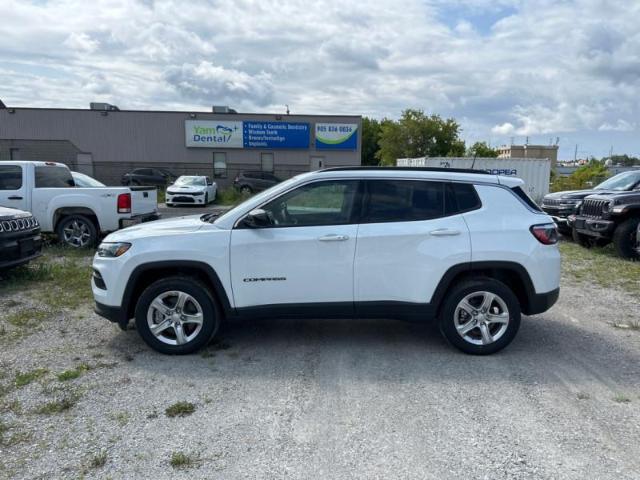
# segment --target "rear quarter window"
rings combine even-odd
[[[482,205],[479,197],[475,188],[472,184],[460,183],[452,183],[447,186],[445,205],[446,215],[453,215],[466,212],[480,208]]]
[[[542,212],[541,208],[533,201],[521,187],[517,186],[511,189],[521,200],[533,210],[538,212]]]

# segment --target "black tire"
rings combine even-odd
[[[571,235],[573,240],[581,246],[586,248],[590,248],[594,245],[591,239],[592,238],[587,235],[582,234],[578,232],[575,228],[572,229],[572,233]]]
[[[193,277],[181,276],[173,276],[155,282],[145,289],[138,299],[135,310],[135,321],[137,330],[145,343],[155,350],[164,354],[181,355],[194,353],[208,344],[218,331],[221,321],[221,312],[209,289],[202,283]],[[179,345],[170,345],[157,338],[151,331],[147,318],[149,308],[154,299],[163,293],[173,291],[183,292],[194,298],[202,309],[202,326],[198,334],[186,343]],[[175,329],[169,326],[166,336],[170,336],[172,329],[175,337]]]
[[[205,194],[205,199],[203,207],[205,207],[209,204],[209,200],[208,193]]]
[[[244,195],[251,195],[253,192],[252,188],[249,186],[247,185],[245,185],[240,188],[240,193]]]
[[[439,326],[442,333],[449,343],[465,353],[477,355],[486,355],[494,353],[506,347],[514,338],[519,328],[521,320],[521,310],[519,302],[512,290],[500,281],[488,278],[479,278],[465,281],[454,287],[445,299],[439,315]],[[499,297],[506,306],[508,311],[508,322],[504,331],[497,340],[491,343],[479,345],[466,340],[457,332],[455,315],[458,305],[466,296],[475,292],[489,292]],[[480,328],[476,327],[469,331],[470,335],[480,336]],[[497,334],[502,327],[498,324],[494,324],[488,328],[495,328],[493,335]]]
[[[168,208],[172,208],[176,205],[173,204],[165,203],[165,204]]]
[[[62,218],[58,223],[56,227],[56,234],[60,242],[68,246],[75,248],[90,248],[95,247],[98,239],[98,234],[96,226],[91,219],[83,215],[70,215]],[[78,235],[73,236],[76,238],[71,239],[68,234],[70,228],[76,228]]]
[[[636,249],[638,226],[640,222],[640,218],[629,218],[616,227],[613,237],[613,243],[617,253],[621,258],[636,260],[640,259],[640,255]]]

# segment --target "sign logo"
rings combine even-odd
[[[187,147],[228,148],[243,148],[243,137],[242,122],[232,121],[207,121],[187,120],[185,123],[185,143]]]
[[[357,149],[357,124],[327,123],[317,123],[315,127],[316,143],[316,149],[320,150],[325,149],[345,149],[353,150]]]

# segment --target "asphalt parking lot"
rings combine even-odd
[[[227,324],[216,342],[199,354],[185,357],[162,356],[148,349],[133,330],[124,332],[94,314],[82,278],[58,291],[54,280],[46,293],[39,282],[55,277],[33,275],[0,291],[0,367],[0,478],[270,478],[571,479],[637,479],[640,468],[640,340],[638,292],[582,281],[565,267],[559,303],[546,314],[524,318],[519,335],[508,349],[491,357],[469,357],[448,346],[433,327],[396,321],[288,320]],[[47,259],[54,267],[62,262],[75,277],[88,268],[91,257],[52,251]],[[63,302],[61,292],[78,290]]]

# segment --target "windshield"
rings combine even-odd
[[[105,187],[104,184],[89,176],[78,172],[72,172],[72,174],[76,187],[86,188],[99,187]]]
[[[175,185],[182,186],[205,186],[206,182],[205,177],[193,176],[181,176],[175,181]]]
[[[274,191],[282,190],[283,191],[287,189],[289,185],[296,182],[301,175],[298,175],[273,186],[265,190],[258,194],[251,197],[234,207],[223,215],[217,218],[215,222],[222,221],[233,216],[238,212],[244,209],[249,202],[259,205],[262,201],[271,196]]]
[[[630,189],[640,182],[640,171],[631,171],[618,174],[611,178],[606,180],[595,187],[598,190],[608,190],[625,191]]]

